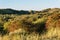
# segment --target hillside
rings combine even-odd
[[[19,38],[21,38],[20,36],[22,35],[23,37],[22,38],[25,37],[25,39],[29,36],[31,37],[34,36],[33,34],[36,34],[35,37],[39,37],[37,39],[39,38],[43,40],[45,38],[45,40],[49,39],[50,40],[52,39],[55,40],[55,39],[59,39],[60,38],[60,34],[59,34],[60,33],[60,8],[48,8],[48,9],[45,9],[40,11],[33,11],[32,9],[31,11],[24,11],[24,10],[19,11],[19,10],[13,10],[13,9],[0,9],[0,35],[3,36],[4,39],[6,35],[7,37],[10,37],[11,36],[11,37],[16,37],[17,36],[19,40],[20,40]],[[17,14],[20,14],[20,15],[17,15]],[[14,36],[11,35],[14,35]],[[33,39],[33,38],[30,38]],[[41,37],[43,37],[41,38]],[[16,39],[16,40],[18,40]],[[24,35],[24,36],[23,35]],[[26,37],[25,36],[26,36]],[[12,38],[11,38],[12,39]],[[36,39],[35,39],[36,40]]]
[[[21,10],[20,11],[12,9],[6,8],[8,9],[0,9],[0,14],[31,14],[27,11]]]

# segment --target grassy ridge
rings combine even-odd
[[[46,9],[41,11],[33,11],[29,12],[28,10],[29,14],[28,13],[23,15],[24,14],[18,15],[18,13],[14,12],[17,14],[9,13],[11,14],[6,13],[8,14],[0,14],[0,36],[1,34],[0,39],[3,40],[34,40],[32,39],[37,40],[60,40],[60,33],[59,35],[60,31],[60,8],[48,8],[50,9]],[[7,9],[3,10],[5,11]],[[0,12],[2,12],[1,9]],[[25,13],[24,11],[23,13]],[[6,12],[4,12],[4,13],[5,13]]]

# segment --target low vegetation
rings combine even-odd
[[[25,11],[21,10],[21,11],[10,9],[0,9],[0,40],[60,40],[60,33],[59,35],[60,31],[60,8],[47,8],[49,9],[45,9],[41,11],[32,11],[34,10],[29,11]]]

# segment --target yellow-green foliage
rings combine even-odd
[[[5,31],[5,29],[7,29],[11,22],[7,22],[3,24],[5,25],[3,26]]]
[[[41,17],[43,18],[37,19],[38,20],[31,22],[35,24],[41,23],[46,21],[46,17]]]
[[[4,23],[4,27],[3,25],[4,29],[6,29],[10,32],[11,31],[13,31],[20,28],[20,23],[22,22],[18,21],[14,20],[16,21],[12,21]]]

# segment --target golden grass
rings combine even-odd
[[[60,29],[58,28],[52,28],[45,33],[46,34],[41,34],[41,35],[33,33],[29,34],[25,33],[22,33],[15,31],[17,33],[13,33],[9,35],[0,36],[0,40],[60,40]]]

